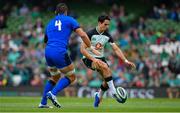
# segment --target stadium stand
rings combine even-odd
[[[112,3],[111,0],[105,3],[97,0],[93,8],[89,7],[95,2],[90,3],[90,5],[86,5],[83,2],[77,7],[70,2],[69,5],[72,6],[70,15],[78,19],[78,20],[86,30],[96,26],[97,16],[102,13],[108,13],[112,17],[110,29],[109,30],[114,39],[123,50],[126,56],[136,63],[137,67],[137,70],[129,70],[124,66],[120,60],[110,53],[109,49],[106,50],[106,56],[108,56],[108,62],[113,71],[113,75],[116,86],[135,87],[180,87],[180,72],[175,71],[180,69],[180,14],[180,5],[177,1],[170,4],[159,0],[151,3],[147,0],[141,0],[133,6],[130,5],[124,1],[122,2]],[[33,3],[29,4],[25,2],[11,3],[6,2],[2,8],[0,15],[0,86],[20,86],[25,85],[38,86],[42,86],[48,76],[50,76],[46,69],[45,63],[43,46],[44,28],[49,19],[54,15],[49,12],[53,10],[53,4],[48,5],[48,0],[44,3],[40,4]],[[75,63],[77,68],[76,74],[79,80],[73,86],[83,86],[96,87],[100,86],[101,82],[98,75],[84,67],[80,61],[81,56],[79,49],[80,40],[74,33],[71,38],[69,50],[71,53],[71,57]],[[149,7],[145,7],[141,4],[150,4]],[[172,49],[169,52],[170,44]],[[103,5],[100,9],[99,5]],[[162,46],[161,50],[158,49]]]

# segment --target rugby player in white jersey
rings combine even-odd
[[[120,48],[114,43],[113,39],[109,33],[108,34],[108,29],[110,22],[110,17],[106,15],[102,15],[98,17],[98,26],[95,28],[87,32],[91,42],[91,46],[95,49],[101,53],[98,55],[93,53],[89,50],[88,50],[86,45],[83,42],[81,45],[81,53],[83,54],[83,58],[82,59],[85,65],[89,68],[100,73],[100,74],[103,78],[103,81],[99,91],[95,93],[95,96],[94,107],[98,107],[102,99],[104,93],[109,89],[112,97],[116,99],[118,102],[116,91],[112,78],[112,73],[110,68],[105,59],[104,54],[104,47],[106,43],[109,43],[112,47],[112,48],[115,53],[124,63],[132,68],[135,68],[135,64],[127,60],[125,56],[123,54]],[[94,59],[99,59],[98,63],[93,63]]]

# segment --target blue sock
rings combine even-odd
[[[53,81],[49,80],[48,80],[44,88],[43,97],[42,96],[41,104],[46,105],[47,103],[47,97],[46,96],[47,92],[51,91],[55,85],[55,83]]]
[[[60,80],[58,82],[51,92],[53,93],[51,94],[58,95],[56,94],[65,88],[69,85],[70,85],[70,79],[67,77],[65,77]]]

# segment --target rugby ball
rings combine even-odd
[[[123,87],[117,87],[116,89],[117,99],[119,100],[116,100],[120,103],[125,103],[128,97],[128,95],[126,91]]]

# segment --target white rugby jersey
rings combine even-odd
[[[89,50],[87,50],[89,54],[90,54],[94,57],[98,57],[99,58],[104,57],[104,50],[105,44],[109,43],[112,44],[114,42],[111,36],[108,32],[109,31],[105,31],[101,33],[98,32],[97,28],[95,28],[87,32],[88,37],[90,38],[91,44],[92,47],[100,52],[101,54],[102,55],[98,56],[93,53]]]

